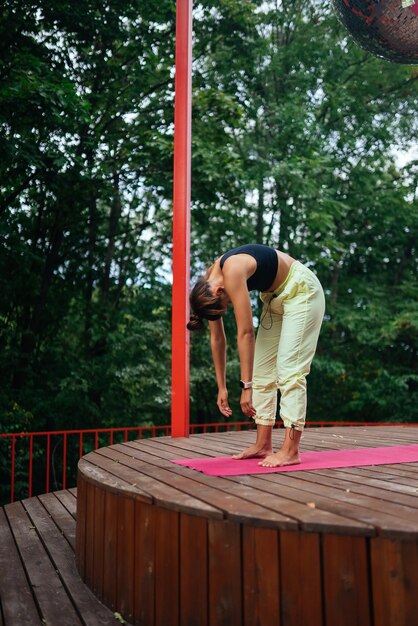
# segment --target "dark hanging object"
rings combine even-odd
[[[332,0],[337,12],[343,24],[358,43],[366,50],[380,57],[393,62],[407,64],[418,64],[418,0]]]

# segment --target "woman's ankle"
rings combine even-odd
[[[269,446],[271,447],[272,441],[272,432],[273,426],[268,426],[257,424],[257,431],[256,444],[264,447]]]
[[[282,449],[292,451],[298,451],[299,447],[300,440],[303,432],[293,427],[289,427],[291,428],[285,427],[285,437],[283,442]]]

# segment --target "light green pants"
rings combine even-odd
[[[325,309],[325,300],[322,287],[316,275],[301,263],[297,261],[292,264],[287,279],[273,294],[265,292],[260,294],[264,305],[257,334],[253,378],[253,404],[256,410],[255,423],[263,425],[274,425],[277,411],[277,389],[281,391],[280,414],[285,426],[303,430],[306,417],[306,380],[315,352]]]

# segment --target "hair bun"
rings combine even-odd
[[[191,331],[196,331],[201,330],[204,326],[202,318],[197,315],[194,313],[190,315],[190,320],[187,325],[187,329]]]

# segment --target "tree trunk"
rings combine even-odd
[[[50,246],[46,258],[39,293],[34,304],[31,315],[27,310],[27,320],[22,331],[19,360],[12,381],[12,388],[17,390],[22,388],[26,382],[30,371],[32,358],[45,323],[44,316],[48,295],[59,260],[59,252],[62,244],[64,233],[63,226],[59,210],[57,211],[55,223],[52,232]]]
[[[113,199],[109,221],[108,238],[108,242],[105,259],[105,264],[102,283],[102,302],[105,308],[107,307],[109,302],[111,265],[114,258],[116,238],[118,231],[122,208],[119,187],[119,175],[116,169],[113,173]]]

